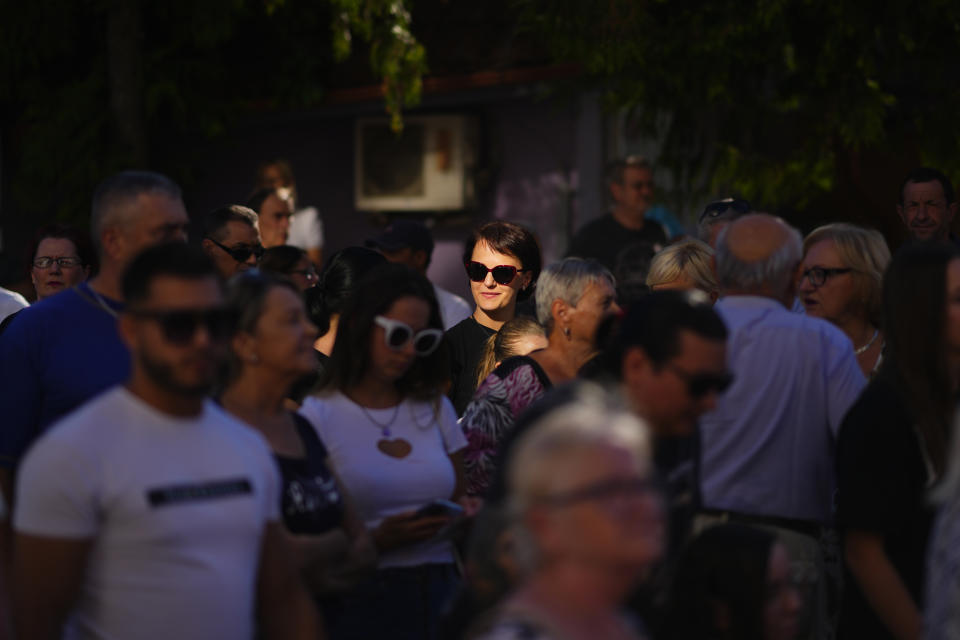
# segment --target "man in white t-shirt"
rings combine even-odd
[[[313,607],[289,560],[278,520],[279,500],[278,473],[266,442],[254,431],[226,414],[206,398],[225,351],[232,323],[222,304],[222,287],[213,264],[200,250],[182,245],[160,245],[140,254],[125,272],[122,289],[127,305],[119,320],[119,333],[131,352],[132,374],[126,384],[109,389],[55,424],[32,446],[20,468],[14,512],[14,616],[18,638],[53,638],[193,639],[273,637],[316,638],[317,624]]]
[[[376,248],[391,262],[407,265],[425,276],[432,257],[434,245],[431,233],[427,227],[421,223],[411,220],[400,219],[392,222],[380,236],[367,240],[367,245]],[[449,329],[472,314],[473,308],[466,300],[433,283],[440,310],[444,330]]]

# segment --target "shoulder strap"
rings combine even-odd
[[[306,452],[308,458],[322,460],[328,457],[328,453],[324,445],[313,427],[309,421],[298,413],[292,412],[291,414],[298,434],[305,448]]]

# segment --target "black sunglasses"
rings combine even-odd
[[[502,285],[507,285],[511,283],[519,272],[527,271],[527,269],[520,269],[511,265],[500,265],[490,268],[479,262],[473,261],[469,261],[465,263],[466,272],[470,280],[476,282],[480,282],[484,281],[488,272],[492,274],[494,281]]]
[[[247,245],[235,248],[230,248],[216,241],[208,236],[207,239],[230,255],[236,261],[240,263],[246,262],[252,254],[259,261],[264,252],[264,248],[260,245],[247,246]]]
[[[165,339],[172,344],[184,346],[192,342],[199,327],[203,327],[207,333],[211,341],[216,342],[224,341],[232,335],[235,326],[234,315],[230,310],[222,307],[215,307],[207,309],[190,309],[166,311],[156,310],[127,310],[131,315],[155,321],[159,324]]]
[[[751,212],[752,208],[748,201],[737,198],[730,198],[715,202],[708,204],[698,219],[700,223],[706,218],[716,218],[721,216],[731,209],[741,215],[744,215]]]
[[[733,382],[734,378],[733,374],[729,372],[719,373],[691,373],[677,367],[667,362],[666,367],[670,369],[686,383],[690,396],[694,398],[699,398],[712,391],[719,394],[725,392]]]
[[[813,267],[802,272],[800,280],[808,278],[811,284],[817,287],[824,285],[827,280],[833,276],[852,272],[853,268],[835,268]]]

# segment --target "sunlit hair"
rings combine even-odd
[[[549,337],[554,325],[554,320],[552,316],[552,307],[554,300],[561,300],[572,306],[576,306],[589,285],[596,282],[607,282],[612,288],[616,287],[615,279],[609,270],[598,262],[576,257],[569,257],[546,266],[538,279],[535,297],[537,318]]]
[[[740,260],[730,249],[727,242],[730,230],[735,224],[727,225],[719,234],[716,246],[717,279],[721,289],[748,292],[760,292],[770,290],[778,294],[787,292],[792,284],[796,268],[802,257],[802,237],[796,229],[777,218],[787,231],[787,240],[779,247],[764,259],[750,262]]]
[[[180,187],[166,176],[158,173],[146,171],[124,171],[106,179],[98,185],[93,195],[91,219],[91,236],[98,254],[103,255],[102,236],[104,229],[111,227],[127,227],[140,213],[138,202],[139,195],[162,195],[174,200],[182,200],[182,193]]]
[[[260,319],[266,309],[266,300],[270,293],[277,288],[284,288],[294,292],[300,299],[300,291],[293,282],[284,277],[258,270],[250,270],[239,274],[230,280],[227,287],[226,304],[234,318],[236,332],[254,335]],[[224,388],[239,375],[245,362],[230,349],[228,363],[222,384]]]
[[[494,334],[487,339],[478,366],[477,386],[479,386],[496,367],[498,362],[502,362],[509,357],[517,355],[526,355],[519,352],[521,344],[525,338],[534,336],[547,337],[544,329],[533,317],[522,315],[508,321]]]
[[[718,293],[719,287],[711,263],[714,252],[710,246],[698,240],[690,239],[666,247],[653,257],[645,283],[650,287],[672,283],[684,276],[691,280],[695,287],[709,294]]]
[[[856,285],[857,297],[865,316],[874,327],[881,326],[882,286],[883,275],[891,259],[890,251],[882,234],[875,230],[844,223],[835,223],[816,228],[804,239],[803,252],[805,256],[812,246],[824,240],[832,240],[844,266],[853,270],[851,275]]]
[[[405,265],[386,263],[372,269],[358,282],[357,290],[364,294],[349,296],[340,318],[336,338],[323,384],[325,390],[346,391],[360,383],[372,365],[370,350],[372,337],[375,329],[375,317],[387,313],[396,301],[408,297],[418,298],[426,302],[429,309],[427,328],[442,329],[442,322],[433,286],[424,276]],[[444,339],[437,350],[425,357],[417,357],[403,376],[394,383],[400,394],[419,400],[438,400],[449,382],[449,363],[448,348]]]
[[[521,266],[531,277],[530,281],[531,285],[517,293],[517,299],[522,301],[529,297],[536,285],[542,266],[542,262],[540,246],[536,238],[531,231],[520,225],[511,222],[501,221],[496,221],[484,224],[474,230],[464,245],[463,261],[468,263],[472,258],[473,252],[477,244],[483,243],[495,252],[511,256],[519,260]]]
[[[651,468],[651,444],[647,426],[633,414],[616,407],[602,391],[588,386],[574,402],[563,405],[541,417],[519,437],[506,460],[507,496],[506,505],[514,521],[515,548],[516,558],[522,569],[529,572],[537,567],[536,543],[531,534],[523,525],[523,515],[553,493],[558,477],[568,476],[584,458],[585,452],[613,447],[628,452],[635,460],[641,473],[648,474]]]

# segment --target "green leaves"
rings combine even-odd
[[[402,109],[406,106],[413,106],[419,102],[422,90],[422,77],[427,73],[426,51],[411,32],[411,15],[403,0],[331,0],[335,17],[332,22],[333,49],[338,60],[344,60],[351,54],[355,33],[368,43],[370,50],[370,66],[378,76],[382,78],[386,108],[391,117],[391,128],[398,133],[402,130]]]
[[[960,32],[956,7],[946,0],[877,3],[871,0],[703,0],[682,3],[633,0],[583,2],[556,0],[514,0],[513,5],[525,26],[544,40],[557,60],[582,62],[590,83],[606,87],[608,104],[631,108],[637,124],[663,121],[657,114],[670,114],[668,127],[647,130],[665,143],[659,165],[671,171],[679,192],[711,189],[712,194],[741,193],[768,207],[796,206],[836,186],[836,153],[893,149],[892,140],[912,139],[924,152],[924,159],[960,176],[960,155],[946,151],[960,147],[960,120],[953,116],[960,110],[956,61],[960,56]],[[713,176],[705,187],[702,176]]]

